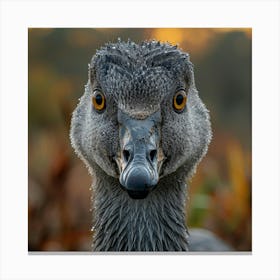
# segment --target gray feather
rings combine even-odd
[[[136,44],[130,41],[126,42],[119,41],[114,44],[108,44],[101,48],[92,59],[89,68],[89,79],[85,88],[85,92],[73,114],[72,119],[70,136],[72,145],[76,153],[85,163],[94,179],[92,186],[94,195],[93,202],[94,215],[93,220],[94,227],[93,244],[93,249],[97,251],[188,251],[188,235],[185,225],[185,209],[187,189],[186,182],[193,174],[198,164],[205,154],[211,139],[211,129],[209,115],[197,92],[194,79],[193,66],[189,59],[189,55],[174,46],[153,41]],[[118,169],[113,159],[115,155],[120,154],[119,135],[119,127],[117,117],[119,109],[132,117],[140,113],[145,117],[160,109],[162,119],[161,126],[161,147],[167,159],[163,164],[161,177],[155,189],[144,200],[132,200],[120,186]],[[186,89],[188,96],[186,110],[181,114],[177,114],[172,107],[172,99],[176,91],[182,87]],[[100,87],[106,96],[106,111],[101,114],[96,113],[92,107],[91,98],[95,87]]]

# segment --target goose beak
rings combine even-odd
[[[121,185],[127,192],[132,199],[141,199],[146,198],[150,191],[157,185],[163,160],[163,154],[159,146],[160,140],[160,133],[159,128],[161,116],[159,111],[156,112],[144,119],[138,119],[132,118],[127,114],[119,110],[118,116],[120,125],[119,135],[120,137],[120,145],[121,155],[116,161],[118,165],[120,173],[119,181]]]

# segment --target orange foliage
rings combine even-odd
[[[201,55],[203,51],[209,47],[213,42],[212,41],[214,37],[215,33],[225,33],[233,31],[237,31],[244,32],[251,39],[251,28],[157,28],[152,30],[152,31],[149,35],[150,38],[165,42],[168,42],[172,44],[176,44],[180,45],[180,48],[184,46],[185,50],[189,51],[193,54]]]
[[[162,41],[167,42],[167,41],[172,44],[180,44],[183,42],[184,36],[184,29],[172,28],[157,28],[159,29],[154,29],[154,31],[152,33],[152,38],[154,35],[155,39]]]
[[[216,141],[220,143],[222,138],[223,145],[219,147],[222,158],[218,160],[216,151],[213,155],[211,151],[201,163],[196,174],[190,184],[190,198],[187,211],[189,214],[189,221],[187,222],[190,227],[203,225],[203,227],[210,229],[227,241],[237,250],[251,250],[251,154],[243,149],[240,143],[236,139],[223,137],[217,135]]]
[[[228,164],[229,178],[231,183],[232,193],[235,201],[238,201],[238,206],[236,210],[240,216],[245,215],[248,210],[248,206],[249,190],[247,182],[246,173],[246,161],[245,156],[243,152],[239,143],[233,141],[227,146],[227,150],[228,158],[227,156]]]

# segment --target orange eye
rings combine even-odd
[[[175,110],[175,111],[180,112],[182,112],[186,105],[187,99],[187,95],[185,91],[183,90],[178,91],[174,96],[173,99],[173,106]]]
[[[106,102],[105,97],[101,91],[97,90],[96,91],[95,89],[94,94],[92,98],[92,102],[94,107],[96,111],[100,112],[104,110],[106,105]]]

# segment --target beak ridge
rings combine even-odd
[[[145,198],[152,189],[157,185],[159,178],[159,174],[164,156],[162,152],[159,148],[160,139],[159,122],[159,111],[153,114],[144,120],[132,119],[125,113],[119,111],[119,116],[120,130],[119,134],[120,138],[120,145],[121,153],[120,157],[115,159],[120,171],[120,175],[119,179],[122,186],[128,193],[131,198],[138,199]]]

